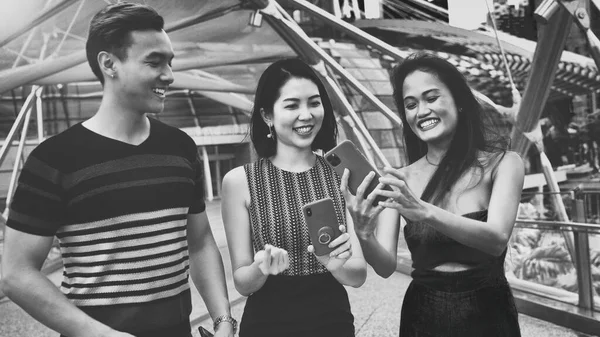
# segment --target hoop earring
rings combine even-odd
[[[267,138],[272,139],[274,138],[273,127],[273,125],[272,124],[268,124],[269,129],[269,133],[267,134]]]

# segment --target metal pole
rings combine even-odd
[[[345,115],[340,119],[347,123],[356,137],[358,141],[360,147],[367,158],[375,167],[377,166],[371,151],[364,136],[362,134],[362,130],[357,129],[356,125],[349,109],[350,109],[354,112],[353,108],[349,101],[348,102],[346,98],[347,103],[343,102],[335,95],[336,100],[336,104],[345,111]],[[335,77],[334,77],[330,68],[327,68],[327,73],[335,85],[339,88],[341,88],[340,84]]]
[[[591,271],[590,251],[588,233],[586,230],[580,230],[578,229],[573,231],[575,242],[575,252],[577,257],[575,263],[577,275],[579,307],[589,310],[594,310],[594,302],[593,298],[594,294],[594,290],[592,282]],[[575,199],[573,202],[573,221],[581,222],[585,221],[585,210],[583,200]]]
[[[402,127],[402,121],[398,115],[394,113],[391,109],[384,104],[357,80],[345,69],[340,65],[328,54],[311,41],[310,47],[317,52],[326,63],[340,76],[345,80],[356,90],[364,96],[368,101],[374,105],[391,121],[399,127]]]
[[[37,128],[38,142],[41,143],[44,139],[44,122],[43,118],[42,101],[42,95],[43,87],[40,87],[36,92],[37,99],[36,100],[36,114]]]
[[[23,129],[22,129],[20,142],[18,146],[12,173],[7,193],[6,200],[6,207],[3,215],[8,218],[10,207],[15,190],[18,175],[18,171],[20,167],[21,160],[20,159],[23,152],[26,140],[32,108],[27,110],[24,122]]]
[[[561,192],[554,174],[551,163],[544,151],[540,151],[539,155],[544,176],[549,189],[552,192]],[[562,198],[559,193],[554,193],[549,196],[557,214],[559,221],[569,221],[565,206]],[[572,228],[567,227],[565,231],[562,231],[562,235],[565,241],[567,248],[574,263],[577,259],[575,247],[574,238],[570,231]]]
[[[200,128],[199,118],[194,107],[192,97],[191,99],[191,94],[190,90],[187,90],[187,99],[190,110],[194,118],[195,125],[199,130]]]
[[[356,123],[354,123],[353,119],[350,115],[342,116],[342,120],[348,124],[348,125],[352,130],[357,139],[359,144],[358,145],[362,148],[363,152],[369,161],[370,162],[376,167],[376,163],[367,144],[367,142],[363,136],[362,137],[362,132],[358,129],[356,127]]]
[[[82,8],[85,3],[85,0],[80,0],[80,3],[65,33],[64,33],[62,38],[55,50],[51,56],[52,57],[53,55],[57,55],[67,37],[67,36],[70,32],[76,20],[79,15]]]
[[[0,72],[0,93],[22,85],[44,78],[62,71],[79,65],[86,62],[87,58],[85,50],[81,50],[65,56],[52,59],[48,59],[43,62],[19,67],[18,68]],[[214,17],[217,13],[210,13],[192,18],[188,18],[174,24],[165,27],[165,31],[169,33],[185,28],[202,21],[206,17]],[[227,13],[227,10],[220,11],[221,15]]]
[[[332,92],[343,106],[343,107],[352,119],[354,123],[358,128],[360,132],[364,137],[371,147],[371,148],[375,153],[384,166],[391,167],[389,162],[379,148],[377,144],[368,131],[356,113],[340,88],[336,84],[329,76],[325,76],[324,78],[327,84],[332,91]],[[365,154],[369,157],[369,152],[365,148]]]
[[[203,163],[203,167],[205,180],[206,192],[206,199],[211,202],[214,198],[213,192],[212,179],[208,155],[206,150],[206,146],[201,146],[202,155]]]
[[[15,120],[0,150],[0,166],[1,166],[7,154],[17,130],[23,121],[27,111],[32,103],[35,92],[38,88],[37,86],[32,87],[32,91],[27,98]]]
[[[41,13],[29,23],[25,22],[21,27],[19,27],[14,31],[4,36],[0,36],[0,47],[4,46],[22,34],[28,31],[37,26],[41,23],[51,18],[62,11],[67,8],[78,0],[64,0],[50,8],[45,10]]]
[[[304,0],[279,0],[294,7],[305,10],[320,19],[334,28],[348,34],[363,43],[374,47],[383,53],[391,56],[398,61],[402,61],[410,53],[403,53],[396,48],[374,37],[360,29],[342,20],[340,20],[326,11]]]

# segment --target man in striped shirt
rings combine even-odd
[[[166,90],[173,81],[171,64],[174,54],[169,38],[163,29],[163,18],[150,7],[136,4],[120,3],[105,8],[92,18],[86,50],[91,68],[103,85],[103,98],[98,111],[93,117],[40,144],[30,155],[22,171],[7,222],[3,263],[3,290],[10,298],[43,324],[69,337],[86,336],[191,337],[190,327],[191,299],[188,278],[190,274],[216,323],[216,336],[233,336],[235,321],[231,318],[222,260],[210,228],[203,199],[201,167],[194,142],[182,131],[145,116],[163,111]],[[64,269],[64,276],[60,291],[39,271],[51,247],[54,235],[59,239]]]

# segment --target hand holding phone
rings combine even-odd
[[[380,176],[377,171],[351,141],[345,140],[324,155],[327,162],[341,178],[346,168],[350,171],[350,176],[348,182],[348,189],[352,195],[356,196],[357,191],[359,187],[363,182],[370,172],[374,172],[375,174],[370,183],[363,194],[365,200],[371,192],[379,185],[379,180]],[[385,201],[387,198],[383,196],[377,196],[373,202],[373,206],[377,206],[380,201]],[[393,190],[388,186],[384,186],[383,189],[388,190]]]
[[[198,328],[198,332],[199,330],[200,337],[213,337],[214,335],[214,334],[210,332],[201,326],[199,327]]]
[[[315,255],[320,256],[330,254],[334,248],[330,248],[329,244],[342,234],[339,228],[340,224],[339,225],[332,198],[325,198],[307,204],[302,207],[302,211],[309,233],[314,250]]]

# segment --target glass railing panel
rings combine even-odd
[[[594,310],[600,312],[600,230],[588,230],[588,236],[590,252],[590,270],[592,286],[592,294],[593,298]]]
[[[578,191],[574,193],[564,192],[558,194],[546,193],[524,193],[520,207],[518,219],[509,244],[509,251],[506,261],[507,276],[514,288],[600,312],[600,229],[592,227],[598,223],[599,207],[594,207],[598,202],[600,194]],[[551,198],[559,195],[566,209],[568,220],[582,225],[558,226],[562,219]],[[585,277],[589,277],[587,285],[582,283]],[[589,251],[585,250],[589,244]],[[573,200],[576,196],[578,201]]]
[[[571,304],[577,305],[579,300],[577,289],[577,272],[565,239],[564,230],[559,230],[537,225],[527,224],[527,227],[517,224],[514,229],[508,245],[508,250],[505,262],[505,270],[511,286],[519,290]]]

